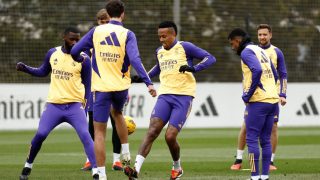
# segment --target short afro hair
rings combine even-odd
[[[173,28],[177,36],[178,31],[177,33],[177,28],[176,24],[172,21],[164,21],[160,23],[158,27],[159,28]]]
[[[66,35],[71,32],[74,33],[80,33],[80,30],[76,27],[67,27],[64,31],[64,35]]]
[[[248,33],[243,30],[243,29],[240,28],[236,28],[234,29],[229,33],[228,38],[230,40],[234,39],[235,37],[239,37],[239,36],[243,38],[245,37],[249,37]]]

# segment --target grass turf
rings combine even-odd
[[[228,169],[233,162],[236,151],[237,136],[240,129],[184,129],[179,136],[179,141],[181,148],[181,161],[185,172],[181,179],[190,180],[211,180],[220,179],[224,180],[248,179],[250,176],[249,171],[232,171]],[[270,179],[320,179],[320,127],[292,128],[283,128],[279,127],[279,143],[277,153],[275,160],[278,170],[270,173]],[[86,158],[81,144],[74,130],[68,129],[57,129],[50,134],[44,143],[35,161],[30,180],[57,179],[65,180],[70,179],[74,180],[91,179],[90,172],[84,172],[80,170]],[[0,179],[8,180],[17,179],[20,173],[27,155],[29,144],[35,132],[33,131],[2,131],[0,134]],[[151,151],[144,164],[139,179],[146,180],[150,180],[169,179],[170,171],[172,163],[170,154],[164,139],[164,134],[162,133],[154,144]],[[127,179],[125,175],[121,172],[111,170],[112,156],[111,135],[108,129],[107,140],[107,158],[106,167],[109,180],[120,180]],[[135,133],[129,136],[130,146],[133,161],[146,130],[144,129],[138,129]],[[249,168],[247,157],[245,156],[243,165],[245,169]]]

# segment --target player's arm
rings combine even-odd
[[[129,31],[127,36],[126,47],[126,54],[130,62],[130,63],[136,71],[138,75],[143,81],[147,86],[151,85],[153,84],[144,67],[141,61],[141,60],[137,44],[137,42],[135,34],[131,31]]]
[[[160,68],[158,62],[157,63],[154,67],[153,65],[153,69],[152,67],[148,73],[149,77],[152,78],[160,74]]]
[[[83,51],[84,53],[90,57],[92,56],[92,50],[91,52],[92,49]]]
[[[257,57],[254,52],[250,49],[247,48],[243,50],[240,56],[243,61],[249,68],[252,74],[251,84],[249,89],[248,91],[243,93],[242,98],[245,103],[248,103],[253,94],[258,86],[261,88],[263,88],[261,83],[260,81],[262,73],[262,70],[259,59]]]
[[[283,54],[281,50],[277,48],[275,50],[277,54],[277,71],[279,75],[280,85],[280,92],[279,96],[282,97],[286,98],[287,82],[287,72],[286,68],[285,59]]]
[[[82,83],[84,84],[85,88],[85,111],[87,111],[88,107],[89,104],[87,103],[90,97],[91,91],[91,72],[92,74],[90,59],[89,57],[85,55],[86,57],[84,58],[86,58],[82,64],[82,68],[81,73]]]
[[[42,77],[44,77],[48,75],[51,71],[50,58],[52,54],[56,51],[56,48],[53,48],[49,50],[46,55],[41,66],[37,68],[33,67],[27,65],[22,62],[18,62],[16,66],[16,69],[19,71],[21,71],[29,74],[33,76]]]
[[[186,71],[193,72],[197,72],[206,69],[216,62],[216,60],[214,56],[213,56],[205,50],[200,48],[189,42],[182,42],[181,44],[185,50],[187,57],[187,63],[189,64],[180,67],[179,71],[182,72]],[[201,61],[201,62],[195,65],[193,65],[193,59],[200,59]]]
[[[152,78],[159,75],[161,70],[160,69],[159,62],[157,56],[156,57],[156,65],[154,65],[154,67],[149,70],[148,74],[150,78]],[[131,78],[133,83],[139,83],[144,81],[137,75],[136,75]]]
[[[159,75],[161,71],[159,64],[158,58],[157,55],[159,49],[160,49],[159,47],[156,51],[155,57],[156,59],[156,63],[153,67],[153,68],[150,69],[148,73],[149,77],[152,78]]]
[[[86,57],[81,55],[81,52],[90,52],[90,49],[93,48],[93,35],[95,28],[92,28],[91,30],[82,37],[80,41],[75,44],[72,48],[70,53],[74,60],[78,62],[83,62],[86,58]]]

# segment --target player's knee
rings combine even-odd
[[[257,144],[257,146],[259,141],[258,138],[248,138],[247,136],[246,141],[247,145]]]
[[[260,140],[260,146],[263,148],[267,146],[271,146],[270,139],[262,138]]]
[[[95,132],[95,138],[94,136],[95,139],[93,140],[100,142],[105,140],[104,134],[103,133]]]
[[[121,113],[123,112],[115,109],[112,109],[111,112],[112,117],[115,118],[120,118],[118,117],[124,115]]]
[[[171,142],[175,142],[176,140],[176,135],[172,133],[166,133],[165,138],[166,142],[169,142],[167,143]]]
[[[47,132],[42,131],[38,131],[36,134],[35,139],[39,140],[40,141],[44,141],[46,138],[48,134]]]

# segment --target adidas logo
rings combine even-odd
[[[302,104],[302,109],[303,110],[298,110],[296,114],[299,116],[302,116],[303,115],[302,112],[303,111],[304,114],[307,115],[319,115],[318,110],[311,95],[307,97],[307,102],[306,102]],[[313,112],[310,112],[310,108],[311,110]]]
[[[57,59],[58,58],[54,59],[54,65],[56,65],[58,61]]]
[[[205,102],[201,105],[201,109],[196,112],[195,115],[196,116],[218,116],[218,114],[212,100],[211,96],[209,96],[206,98],[206,102]],[[210,110],[210,114],[209,112]]]
[[[106,45],[106,44],[110,45],[119,46],[120,48],[120,44],[115,32],[110,33],[110,36],[105,37],[105,40],[101,41],[100,44],[102,45]]]

